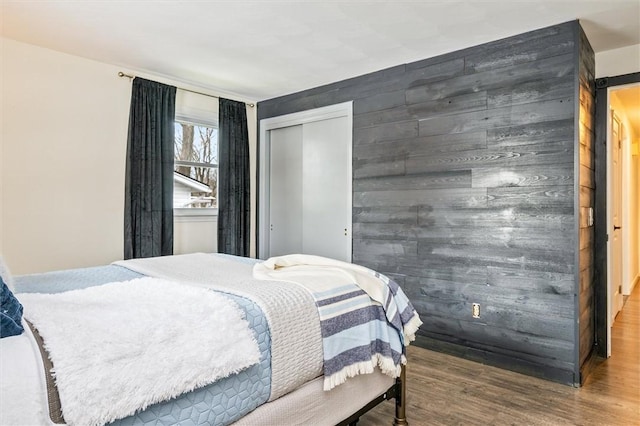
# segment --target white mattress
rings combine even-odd
[[[0,339],[0,425],[10,425],[14,426],[53,425],[49,417],[45,381],[40,352],[29,327],[25,327],[24,332],[20,335]]]
[[[344,420],[387,390],[394,384],[395,380],[376,369],[373,374],[359,375],[350,379],[329,391],[323,391],[324,377],[320,377],[305,384],[296,390],[276,400],[264,404],[235,423],[234,426],[279,425],[301,425],[328,426],[335,425]],[[390,425],[393,419],[389,419]]]

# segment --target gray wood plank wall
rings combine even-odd
[[[576,185],[574,168],[578,143],[575,122],[580,103],[576,91],[579,23],[575,21],[312,89],[258,103],[258,119],[354,100],[353,159],[353,261],[389,274],[401,284],[425,322],[419,333],[418,345],[446,351],[534,375],[568,383],[576,383],[576,277],[581,271],[576,264],[578,246],[576,201],[589,202],[589,181]],[[481,304],[481,318],[472,318],[472,302]],[[584,161],[588,161],[589,144],[586,138]],[[589,244],[587,229],[580,243]],[[590,126],[585,113],[584,128]]]
[[[587,359],[591,355],[595,340],[595,308],[594,267],[594,229],[593,224],[589,223],[589,210],[594,208],[595,194],[595,169],[594,154],[595,134],[594,130],[595,110],[595,66],[593,50],[583,31],[580,28],[579,41],[579,129],[579,278],[578,316],[579,336],[579,364],[582,375],[589,374],[585,371]]]

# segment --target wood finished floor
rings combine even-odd
[[[640,286],[637,286],[616,319],[612,332],[612,357],[598,365],[582,388],[575,388],[531,377],[416,347],[409,347],[407,414],[410,426],[429,425],[613,425],[619,426],[640,425]],[[394,403],[388,401],[378,406],[360,419],[357,426],[389,425],[393,419]]]

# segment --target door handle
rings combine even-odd
[[[621,227],[619,226],[615,226],[614,224],[614,231],[617,230],[621,229]]]

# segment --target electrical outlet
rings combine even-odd
[[[472,317],[475,318],[480,318],[480,304],[478,303],[473,303],[472,306]]]

